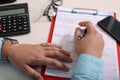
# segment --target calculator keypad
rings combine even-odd
[[[1,16],[0,19],[0,36],[9,36],[21,34],[29,33],[30,31],[29,21],[28,14],[20,14],[18,15],[5,16]]]

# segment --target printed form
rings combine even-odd
[[[47,67],[45,73],[47,75],[56,76],[58,77],[71,78],[75,65],[77,61],[77,57],[78,57],[76,54],[74,47],[74,32],[76,27],[79,27],[79,22],[84,21],[90,21],[94,24],[96,29],[103,35],[103,38],[105,42],[105,47],[104,47],[102,59],[105,63],[105,67],[103,76],[103,80],[119,80],[119,76],[118,63],[118,58],[116,45],[116,41],[110,36],[95,24],[98,24],[96,23],[107,16],[103,15],[105,16],[101,15],[95,15],[97,16],[93,15],[81,14],[70,13],[71,9],[62,8],[58,8],[58,12],[57,13],[55,25],[54,29],[51,43],[55,43],[54,44],[62,46],[63,49],[69,52],[70,52],[71,57],[73,60],[73,62],[71,63],[65,63],[69,68],[71,70],[67,71],[69,72],[63,71],[54,67],[48,66]],[[105,13],[103,13],[109,15],[111,14]],[[65,11],[67,12],[64,12]]]

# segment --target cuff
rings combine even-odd
[[[75,78],[77,80],[81,80],[84,76],[84,78],[88,78],[90,80],[100,80],[102,77],[104,66],[104,62],[100,59],[96,57],[86,54],[81,54],[79,57],[76,65],[75,68],[72,78],[74,79]]]

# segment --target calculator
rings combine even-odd
[[[19,35],[26,34],[30,32],[30,24],[29,15],[28,4],[26,3],[20,3],[22,4],[17,4],[2,6],[0,6],[0,37],[10,36],[14,36]]]

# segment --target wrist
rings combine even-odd
[[[102,57],[102,51],[101,53],[99,52],[86,51],[87,52],[81,53],[84,54],[90,55],[95,57],[100,58]],[[81,55],[81,54],[80,54],[80,55]]]
[[[2,50],[1,59],[4,61],[8,61],[9,49],[11,46],[17,43],[18,43],[18,41],[14,39],[6,38],[4,38],[2,46]]]
[[[12,45],[10,41],[4,41],[2,47],[2,53],[1,57],[2,55],[1,59],[5,61],[8,61],[8,51],[9,53],[8,48]]]

